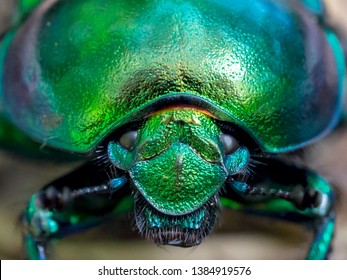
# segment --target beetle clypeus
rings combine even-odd
[[[332,130],[340,117],[345,77],[345,59],[338,38],[325,22],[323,5],[320,1],[248,0],[149,0],[145,1],[117,0],[33,1],[21,0],[18,6],[18,14],[12,28],[2,38],[0,49],[1,103],[3,109],[1,121],[1,142],[18,145],[21,150],[36,149],[32,141],[41,143],[62,155],[74,154],[85,158],[85,164],[67,175],[48,184],[32,196],[23,216],[25,250],[29,258],[45,260],[47,247],[51,241],[117,214],[121,205],[133,209],[137,229],[146,238],[158,244],[188,247],[197,245],[212,231],[221,205],[249,213],[275,217],[310,226],[315,235],[307,255],[307,259],[325,259],[329,251],[334,230],[334,196],[331,186],[318,174],[283,159],[283,155],[300,151]]]

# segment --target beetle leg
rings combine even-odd
[[[127,207],[131,208],[130,193],[129,188],[121,188],[126,184],[127,180],[125,176],[121,176],[111,173],[114,178],[108,179],[108,172],[101,172],[92,163],[87,163],[78,169],[67,175],[51,183],[32,196],[22,219],[24,226],[24,247],[26,256],[30,259],[47,259],[47,248],[52,240],[60,239],[75,232],[97,225],[106,219],[124,210],[124,201]],[[93,184],[99,181],[103,183],[97,184]]]
[[[255,170],[254,178],[248,179],[247,183],[231,179],[228,183],[228,188],[222,199],[222,204],[226,206],[244,211],[247,213],[275,217],[297,223],[307,227],[314,232],[314,237],[307,255],[307,259],[323,259],[327,258],[331,245],[335,226],[334,197],[333,191],[330,185],[321,177],[316,173],[275,160],[268,160],[265,165]]]

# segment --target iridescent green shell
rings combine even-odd
[[[137,118],[141,118],[151,110],[155,110],[166,97],[171,97],[174,103],[185,102],[208,109],[218,118],[236,123],[250,134],[265,151],[276,152],[292,150],[315,140],[330,130],[338,119],[343,87],[344,67],[342,61],[342,52],[334,34],[321,28],[314,17],[297,1],[251,0],[146,0],[89,0],[57,1],[44,1],[18,29],[15,34],[3,48],[8,48],[3,60],[1,89],[3,97],[3,106],[12,122],[32,138],[51,146],[75,152],[86,152],[92,149],[105,137],[119,126]]]

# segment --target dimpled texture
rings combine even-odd
[[[224,182],[227,176],[226,171],[221,164],[215,164],[209,163],[201,158],[187,145],[177,142],[165,151],[153,159],[136,163],[129,172],[138,190],[142,193],[144,198],[154,207],[158,210],[166,214],[175,215],[181,215],[189,213],[199,208],[210,198],[216,193]]]
[[[180,108],[176,109],[170,109],[165,111],[161,111],[155,115],[151,116],[139,131],[138,146],[136,152],[138,160],[145,160],[153,158],[162,152],[176,142],[184,143],[191,147],[201,158],[209,162],[220,163],[222,162],[222,157],[221,150],[222,144],[220,141],[221,132],[219,128],[211,119],[203,113],[193,109],[187,109]]]
[[[195,109],[183,107],[179,108],[170,108],[155,113],[138,129],[138,136],[134,149],[130,151],[126,151],[117,144],[110,142],[109,156],[118,167],[128,170],[134,184],[143,197],[156,209],[163,213],[171,215],[184,215],[192,212],[203,206],[212,196],[216,194],[229,175],[224,163],[227,159],[222,155],[223,147],[220,138],[221,130],[208,115]],[[240,153],[230,159],[235,166],[240,166],[240,159],[248,160],[248,153]],[[198,221],[206,223],[206,219],[200,218],[194,222],[195,218],[183,219],[195,225]],[[156,214],[146,218],[150,219],[156,217],[163,222]],[[129,160],[124,158],[122,151],[129,156]],[[148,222],[153,226],[154,220]],[[180,220],[178,224],[184,221]]]
[[[51,146],[75,152],[86,152],[94,148],[97,143],[121,124],[131,120],[140,108],[163,96],[184,93],[202,97],[215,105],[230,116],[230,120],[243,128],[268,152],[277,152],[291,150],[316,139],[330,129],[336,120],[340,99],[337,72],[333,53],[323,33],[317,23],[297,1],[251,0],[236,1],[228,0],[179,0],[175,1],[99,0],[54,1],[49,0],[38,8],[18,31],[6,55],[2,80],[4,105],[11,120],[31,137]]]

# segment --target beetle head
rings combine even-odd
[[[128,171],[135,189],[135,203],[136,223],[139,230],[157,243],[184,246],[191,246],[199,244],[205,235],[211,231],[215,222],[219,210],[218,193],[229,176],[240,172],[248,163],[248,150],[240,146],[231,135],[224,134],[209,113],[190,108],[170,108],[153,114],[136,130],[131,130],[125,133],[120,137],[118,142],[110,142],[108,148],[108,154],[111,161],[119,168]]]

